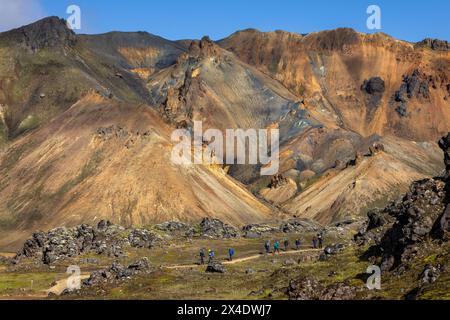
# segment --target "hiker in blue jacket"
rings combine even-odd
[[[209,255],[208,253],[209,258],[208,263],[211,263],[213,260],[215,256],[215,252],[214,251],[210,249],[209,251]]]
[[[233,248],[229,248],[228,252],[229,256],[229,261],[232,261],[233,257],[235,253],[235,252]]]

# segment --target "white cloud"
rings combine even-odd
[[[0,32],[8,30],[22,26],[28,24],[37,20],[41,18],[45,17],[45,12],[42,8],[38,0],[0,0]]]

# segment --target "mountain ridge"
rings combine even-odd
[[[51,16],[30,25],[0,34],[0,147],[0,171],[5,178],[0,182],[0,213],[1,245],[14,246],[36,229],[48,229],[64,225],[71,226],[104,218],[120,224],[139,225],[170,220],[198,221],[205,216],[219,218],[234,226],[286,217],[309,217],[326,224],[349,218],[361,218],[371,207],[383,205],[407,188],[412,181],[437,175],[442,169],[442,152],[436,145],[437,139],[450,129],[450,53],[444,50],[449,43],[428,39],[416,44],[398,40],[383,34],[363,34],[348,28],[311,33],[304,35],[282,31],[264,33],[253,29],[241,30],[218,42],[210,39],[172,41],[146,32],[111,32],[99,35],[78,35],[69,30],[64,21]],[[273,177],[259,177],[259,166],[231,165],[223,166],[177,167],[170,163],[170,130],[177,128],[191,129],[194,121],[202,121],[205,129],[276,128],[280,130],[280,173]]]

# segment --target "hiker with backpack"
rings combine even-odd
[[[300,239],[296,239],[295,242],[296,250],[300,250],[301,244],[301,240]]]
[[[275,255],[275,253],[281,254],[280,253],[280,249],[279,251],[280,243],[277,241],[276,240],[273,246],[274,250],[273,254]]]
[[[318,240],[316,236],[314,236],[312,240],[314,250],[315,249],[317,249],[317,244]]]
[[[271,241],[267,240],[264,245],[266,255],[270,253],[270,242]]]
[[[233,248],[229,248],[228,252],[229,256],[229,261],[232,261],[233,257],[235,253],[235,252]]]
[[[323,236],[321,232],[320,235],[319,233],[317,240],[318,238],[318,244],[319,248],[322,248],[323,246]]]
[[[289,242],[288,238],[285,238],[283,245],[284,243],[284,250],[285,252],[288,251],[289,246]]]
[[[209,256],[208,264],[209,263],[211,263],[213,261],[215,256],[215,252],[211,249],[209,251],[208,257]]]
[[[200,264],[203,265],[204,265],[205,261],[204,262],[206,254],[206,253],[204,248],[201,248],[199,253],[200,259]]]

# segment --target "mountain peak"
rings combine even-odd
[[[36,51],[43,48],[55,48],[73,45],[76,41],[75,33],[67,26],[67,21],[55,16],[51,16],[37,21],[28,25],[15,29],[6,32],[0,35],[12,38],[32,51]]]
[[[450,42],[443,40],[428,38],[425,39],[417,43],[416,44],[417,47],[425,47],[438,51],[450,51]]]
[[[211,40],[209,36],[205,36],[199,41],[192,41],[189,48],[189,55],[196,57],[205,57],[216,56],[220,54],[220,47],[217,45]]]

